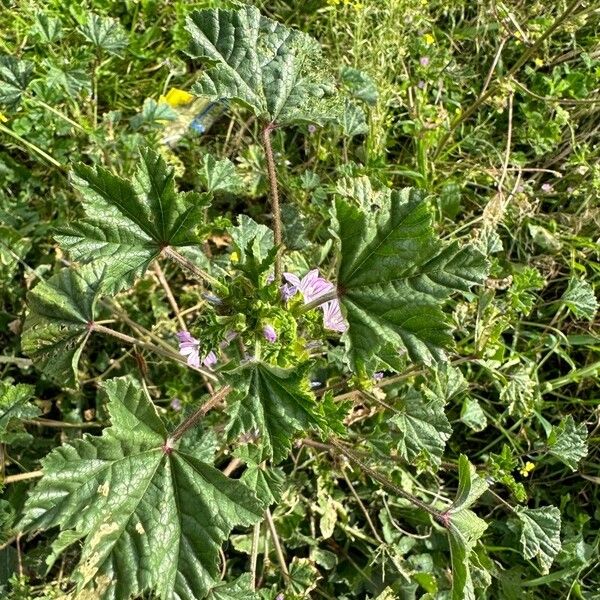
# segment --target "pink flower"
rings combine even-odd
[[[347,324],[342,314],[340,305],[338,300],[334,299],[320,306],[323,311],[323,320],[325,328],[342,333],[346,331],[347,328]]]
[[[289,297],[293,296],[297,290],[303,295],[304,303],[307,304],[329,292],[333,291],[335,288],[334,284],[319,275],[318,269],[313,269],[301,279],[293,273],[284,273],[284,278],[288,283],[283,286],[282,290],[282,295],[292,294]],[[323,310],[324,324],[325,328],[343,333],[347,328],[347,324],[342,314],[340,305],[338,299],[333,299],[319,306]],[[289,285],[291,287],[285,290],[283,288]]]
[[[211,350],[201,361],[199,352],[200,348],[200,342],[187,331],[179,331],[177,335],[179,342],[179,353],[183,356],[187,356],[187,364],[198,369],[201,363],[208,368],[212,368],[217,361],[217,355]]]
[[[320,276],[317,268],[310,271],[301,279],[293,273],[283,273],[285,279],[295,290],[300,292],[303,296],[305,303],[309,303],[324,294],[334,289],[333,284]]]
[[[552,185],[548,183],[543,183],[545,184],[542,184],[541,188],[543,192],[548,193],[552,191],[553,189]]]
[[[429,57],[425,56],[421,56],[419,60],[421,66],[426,67],[428,66],[430,61]]]
[[[266,340],[271,343],[274,343],[277,339],[277,334],[274,328],[270,325],[266,325],[263,329],[263,335]]]

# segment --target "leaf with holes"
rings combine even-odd
[[[102,289],[103,276],[90,265],[80,269],[66,268],[36,286],[27,296],[29,312],[25,320],[22,337],[22,350],[33,360],[36,367],[53,379],[69,387],[76,386],[77,369],[81,353],[90,334],[88,324],[94,321],[96,305]]]
[[[114,292],[131,285],[135,279],[143,275],[151,261],[167,246],[177,247],[196,245],[201,241],[194,230],[204,221],[203,212],[211,197],[207,194],[179,193],[175,190],[173,171],[159,154],[149,149],[141,149],[140,161],[132,182],[113,174],[101,167],[92,168],[82,165],[76,166],[74,182],[82,194],[86,218],[60,230],[57,240],[77,261],[99,265],[105,268],[105,287]]]
[[[331,96],[335,90],[334,81],[325,67],[319,44],[308,35],[262,16],[256,7],[246,6],[235,11],[215,9],[195,11],[188,17],[186,27],[191,39],[189,50],[190,56],[201,60],[205,67],[193,89],[195,93],[214,101],[226,99],[238,102],[251,109],[258,118],[264,122],[282,125],[305,122],[317,123],[338,122],[343,112],[343,99]]]
[[[167,431],[154,406],[138,383],[129,378],[119,378],[103,383],[112,424],[100,437],[87,435],[52,451],[43,461],[44,476],[31,493],[25,507],[21,530],[37,531],[57,527],[70,535],[63,536],[62,550],[78,539],[83,539],[80,562],[71,577],[80,591],[85,590],[99,600],[139,596],[151,591],[164,600],[196,600],[205,596],[218,583],[220,546],[235,526],[249,526],[261,518],[263,507],[249,489],[238,481],[230,479],[210,465],[177,449],[165,449]]]
[[[482,254],[470,246],[460,246],[457,241],[444,246],[432,228],[429,206],[415,189],[373,193],[368,185],[359,198],[350,190],[350,198],[338,197],[335,206],[335,229],[340,242],[341,257],[338,269],[338,289],[349,327],[343,338],[352,361],[359,366],[378,354],[386,343],[406,350],[412,360],[427,364],[445,360],[445,349],[452,344],[451,328],[443,309],[444,303],[454,291],[468,292],[472,286],[483,282],[486,271],[486,261]]]

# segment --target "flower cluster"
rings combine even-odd
[[[318,269],[313,269],[301,279],[297,275],[287,272],[283,274],[287,283],[282,287],[282,297],[287,301],[297,293],[302,293],[305,305],[332,291],[335,289],[334,284],[319,275]],[[342,314],[339,300],[333,299],[324,303],[319,306],[323,311],[323,321],[325,328],[343,333],[347,328],[347,324]]]
[[[186,356],[188,365],[198,368],[201,364],[205,367],[211,369],[217,362],[217,356],[214,351],[210,351],[200,360],[200,342],[187,331],[179,331],[177,335],[179,342],[179,351],[182,356]]]

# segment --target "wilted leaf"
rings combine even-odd
[[[574,278],[570,280],[568,287],[561,299],[561,300],[576,317],[593,321],[598,309],[598,302],[591,284],[586,280]]]

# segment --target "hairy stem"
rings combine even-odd
[[[251,554],[250,565],[251,581],[251,585],[252,589],[256,589],[256,575],[258,556],[259,545],[260,537],[261,523],[257,522],[254,526],[253,532]]]
[[[179,324],[180,328],[183,330],[187,329],[185,322],[181,316],[179,307],[163,271],[158,261],[155,261],[154,268],[156,275],[167,297],[167,299]]]
[[[176,443],[187,431],[195,426],[207,413],[221,402],[232,390],[231,386],[226,385],[217,392],[206,402],[202,405],[176,428],[169,437],[166,443],[166,448],[172,448],[174,443]]]
[[[191,273],[196,278],[211,284],[212,286],[217,288],[221,285],[218,280],[210,275],[170,246],[166,246],[162,251],[162,255],[172,260]]]
[[[330,437],[329,443],[337,450],[352,462],[362,469],[367,475],[387,488],[395,494],[407,500],[415,506],[425,511],[440,523],[445,525],[444,514],[401,488],[387,478],[376,471],[367,465],[352,451],[344,446],[336,439]]]
[[[267,172],[270,189],[270,198],[273,217],[273,222],[274,242],[277,247],[281,247],[282,241],[282,227],[277,176],[274,155],[271,142],[271,133],[274,128],[272,123],[264,128],[262,134],[263,146],[267,163]],[[282,269],[280,252],[275,259],[275,264],[274,268],[275,274],[275,281],[279,282],[281,279]]]
[[[337,293],[335,289],[320,296],[308,303],[307,303],[301,307],[300,312],[302,314],[307,312],[329,301],[333,300],[337,298]]]

